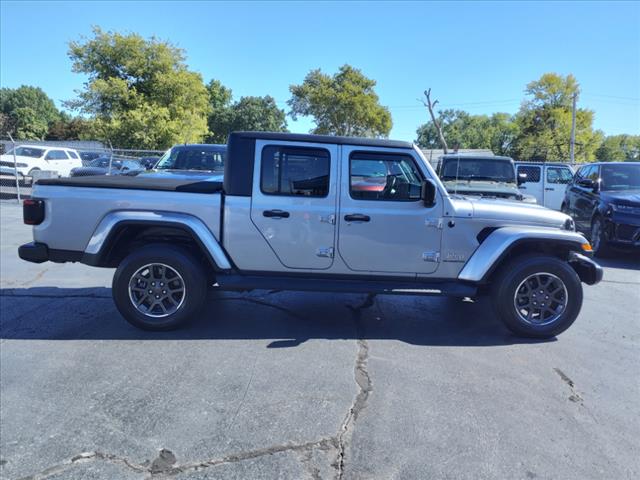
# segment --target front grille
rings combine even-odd
[[[619,224],[616,228],[616,236],[620,241],[634,242],[640,240],[640,227],[632,225],[623,224]]]

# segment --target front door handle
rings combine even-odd
[[[290,213],[286,211],[275,209],[273,210],[267,210],[263,211],[263,216],[269,218],[288,218],[290,217]]]
[[[555,188],[546,187],[545,190],[546,191],[555,191]]]
[[[347,214],[349,215],[345,215],[344,220],[348,222],[369,222],[371,218],[367,215],[361,214]]]

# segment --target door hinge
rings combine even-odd
[[[319,257],[333,258],[334,256],[334,248],[332,247],[322,247],[317,249],[316,254]]]
[[[440,260],[440,252],[433,251],[429,251],[427,252],[423,252],[422,257],[423,261],[428,262],[438,263]]]
[[[427,227],[431,227],[439,229],[443,229],[443,219],[441,218],[426,218],[425,220],[425,224]]]
[[[332,225],[335,225],[336,221],[336,216],[333,214],[329,215],[323,216],[321,214],[320,218],[320,222],[324,223],[328,223]]]

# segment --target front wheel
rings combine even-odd
[[[602,219],[597,215],[592,221],[590,238],[594,255],[600,257],[605,257],[611,252],[607,243],[607,238],[604,226]]]
[[[496,314],[511,331],[520,336],[540,338],[548,338],[558,335],[570,327],[577,317],[581,309],[583,298],[582,284],[574,269],[566,262],[554,257],[536,254],[516,258],[503,268],[494,280],[491,295]]]
[[[147,246],[133,252],[120,263],[113,278],[112,293],[116,305],[119,311],[128,322],[139,328],[147,330],[172,330],[188,322],[202,307],[206,298],[207,276],[200,264],[184,249],[170,245],[159,244]]]

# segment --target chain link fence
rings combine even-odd
[[[33,183],[42,178],[51,178],[102,175],[116,175],[131,174],[153,168],[164,151],[160,150],[140,150],[119,148],[96,141],[26,141],[10,138],[0,138],[0,199],[13,199],[17,201],[30,197]]]

